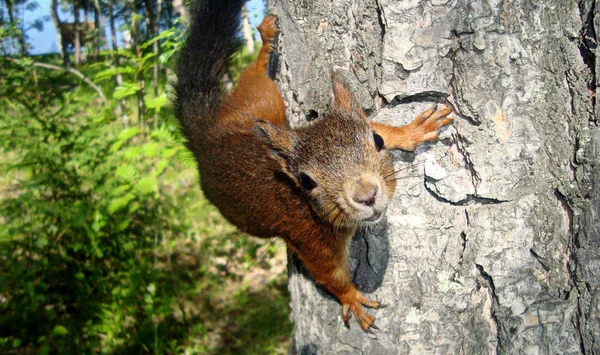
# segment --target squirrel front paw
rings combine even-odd
[[[447,117],[453,110],[447,107],[446,107],[436,111],[435,108],[431,108],[418,115],[411,123],[406,126],[407,130],[410,134],[410,140],[413,149],[420,144],[437,140],[438,136],[438,129],[451,123],[454,119]]]
[[[373,329],[380,329],[374,324],[375,318],[367,313],[362,306],[365,306],[371,308],[383,308],[385,306],[376,301],[369,300],[353,287],[353,288],[340,297],[340,301],[342,304],[342,318],[346,326],[349,327],[349,320],[351,317],[351,313],[354,314],[355,318],[365,332],[373,333]]]

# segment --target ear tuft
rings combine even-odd
[[[335,71],[332,76],[332,82],[334,98],[333,105],[333,110],[338,112],[345,113],[353,113],[358,112],[362,114],[362,110],[359,103],[357,98],[352,92],[347,82],[343,79],[342,75],[339,71]]]
[[[296,134],[289,128],[275,125],[265,120],[254,120],[258,138],[264,142],[270,150],[269,155],[277,161],[282,171],[293,180],[297,169],[297,162],[295,154],[296,145],[298,140]]]
[[[289,128],[277,126],[266,120],[255,120],[255,125],[259,138],[278,154],[288,156],[293,152],[296,144],[296,138],[294,133]]]

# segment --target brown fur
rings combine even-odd
[[[236,89],[222,103],[214,118],[202,120],[193,136],[195,142],[190,142],[198,162],[202,188],[206,196],[229,221],[244,231],[259,237],[281,237],[306,266],[315,280],[329,290],[341,303],[345,322],[350,318],[350,310],[365,331],[373,327],[374,318],[366,313],[362,306],[378,308],[381,304],[367,299],[357,291],[350,278],[346,251],[349,241],[358,227],[375,222],[386,209],[396,186],[392,160],[385,148],[378,152],[374,143],[373,130],[381,135],[387,148],[413,149],[419,144],[436,138],[438,128],[449,123],[449,109],[425,112],[409,125],[399,128],[368,122],[350,89],[336,74],[333,78],[334,101],[331,114],[304,128],[292,130],[286,124],[284,103],[275,83],[267,77],[268,57],[272,48],[272,42],[278,31],[276,16],[267,16],[259,28],[263,41],[263,46],[255,62],[243,73]],[[318,185],[310,191],[303,189],[300,173],[308,174]],[[362,203],[374,194],[371,204]]]

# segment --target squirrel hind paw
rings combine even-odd
[[[366,312],[363,306],[371,308],[380,308],[383,306],[379,302],[370,300],[364,297],[360,292],[357,291],[353,301],[342,302],[342,319],[347,328],[349,325],[349,320],[352,314],[365,332],[374,333],[374,330],[380,330],[375,324],[375,318]]]
[[[257,28],[261,36],[263,43],[272,41],[277,35],[280,31],[279,26],[279,21],[276,15],[271,14],[264,17],[262,22]]]

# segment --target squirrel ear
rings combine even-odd
[[[254,121],[257,133],[257,136],[271,148],[273,157],[281,162],[283,168],[288,173],[292,173],[291,168],[294,160],[297,138],[293,131],[285,127],[277,126],[265,120],[256,120]]]
[[[333,106],[333,110],[344,113],[353,113],[358,112],[362,114],[362,110],[359,103],[357,98],[352,92],[349,87],[346,81],[343,79],[341,74],[337,71],[333,73],[332,80],[333,91],[334,97]]]

